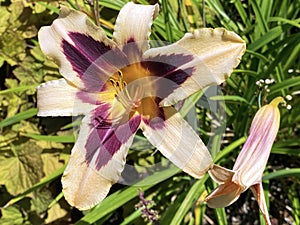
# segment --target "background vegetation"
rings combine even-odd
[[[145,167],[144,173],[150,175],[133,186],[114,185],[109,196],[100,204],[91,210],[81,212],[69,206],[64,199],[61,190],[60,178],[74,142],[72,118],[37,118],[36,97],[36,86],[43,82],[61,77],[55,64],[43,55],[38,45],[37,32],[41,26],[48,25],[57,17],[60,3],[82,11],[94,18],[97,8],[92,0],[45,1],[13,0],[0,0],[0,208],[0,224],[75,224],[79,225],[96,224],[148,224],[143,206],[149,207],[148,213],[157,213],[159,219],[153,224],[264,224],[257,205],[250,191],[245,192],[236,203],[225,209],[210,210],[202,201],[204,196],[216,186],[207,175],[202,180],[196,180],[165,162],[159,170],[155,171],[150,165],[163,160],[159,152],[152,154],[154,150],[139,133],[129,154],[128,163]],[[205,142],[210,142],[210,148],[216,163],[231,168],[238,153],[246,138],[252,118],[259,107],[269,102],[276,96],[285,96],[289,106],[280,108],[282,117],[279,134],[273,148],[263,179],[270,212],[273,224],[300,224],[300,124],[300,75],[299,61],[300,39],[300,0],[234,0],[230,1],[216,0],[168,0],[160,0],[161,11],[153,26],[152,39],[173,42],[182,37],[184,33],[200,27],[224,27],[237,33],[247,42],[247,50],[239,67],[221,88],[226,105],[226,120],[218,119],[219,114],[205,107],[205,102],[220,101],[219,97],[198,94],[191,97],[198,120],[195,127]],[[111,38],[117,13],[126,1],[116,0],[99,0],[100,24]],[[218,132],[217,128],[226,126],[226,133]],[[147,4],[146,0],[141,0],[137,2]]]

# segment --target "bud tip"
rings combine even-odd
[[[277,97],[271,101],[270,105],[275,106],[273,107],[278,107],[278,104],[281,103],[285,105],[286,103],[283,97]]]

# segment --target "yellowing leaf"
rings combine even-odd
[[[6,29],[8,25],[8,20],[10,15],[6,7],[2,7],[1,5],[0,10],[0,34],[3,34],[1,33],[5,32]]]
[[[32,205],[31,206],[31,210],[35,211],[39,214],[40,214],[46,211],[49,205],[53,200],[52,195],[50,191],[50,190],[43,188],[40,189],[34,192],[33,198],[31,200]]]
[[[24,225],[24,220],[22,214],[16,207],[11,206],[9,207],[1,210],[1,212],[2,216],[0,220],[0,224],[3,225]]]
[[[45,224],[49,224],[65,216],[66,216],[67,212],[65,209],[61,208],[59,204],[55,204],[54,206],[49,209],[47,214],[48,214],[47,218],[46,219]]]
[[[2,46],[2,53],[3,51],[2,57],[12,66],[18,65],[18,61],[22,61],[23,60],[25,56],[25,52],[26,44],[25,40],[21,39],[21,33],[17,31],[13,31],[9,30],[8,31],[3,33],[2,36],[0,43]]]
[[[36,145],[33,141],[28,141],[24,143],[15,143],[16,145],[11,144],[11,151],[0,151],[0,184],[6,185],[7,191],[11,194],[16,195],[23,192],[36,183],[43,177],[43,164],[41,156],[42,149]]]
[[[45,153],[41,155],[43,162],[43,164],[45,176],[51,175],[52,174],[64,165],[64,160],[61,160],[60,155],[55,153]]]

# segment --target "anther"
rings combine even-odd
[[[110,79],[111,84],[114,85],[115,85],[115,81],[112,79]]]
[[[118,74],[121,78],[123,78],[123,75],[121,71],[119,69]]]

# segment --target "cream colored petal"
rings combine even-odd
[[[132,2],[129,2],[122,8],[117,18],[115,26],[115,30],[113,34],[114,40],[119,46],[125,45],[129,42],[133,42],[137,44],[138,50],[142,53],[149,48],[148,43],[148,38],[151,32],[151,26],[153,21],[157,15],[159,10],[158,4],[152,5],[144,5],[136,4]],[[136,49],[131,49],[134,51]]]
[[[81,12],[62,7],[59,16],[53,23],[51,26],[42,27],[39,32],[38,35],[40,46],[45,55],[49,56],[51,58],[59,65],[60,69],[60,73],[70,82],[74,85],[81,89],[86,89],[78,73],[74,69],[64,53],[62,46],[63,40],[71,46],[75,45],[71,37],[70,36],[70,32],[82,34],[92,38],[108,46],[113,46],[116,44],[107,38],[105,32],[100,28],[96,26],[90,22],[85,14]],[[77,62],[78,65],[82,62]],[[73,56],[68,56],[71,58]]]
[[[191,67],[192,73],[188,74],[188,78],[176,89],[162,101],[160,105],[167,106],[173,105],[180,100],[184,99],[190,95],[208,86],[221,84],[223,82],[229,77],[235,67],[237,67],[246,48],[245,42],[236,34],[233,32],[228,31],[222,28],[210,29],[212,28],[203,28],[187,34],[180,40],[174,44],[162,47],[149,49],[144,54],[144,59],[151,59],[161,55],[165,56],[176,54],[184,56],[192,56],[192,59],[185,64],[177,68],[186,71]],[[171,65],[176,67],[179,65]],[[171,64],[173,62],[167,62]]]
[[[94,206],[103,200],[107,195],[111,187],[114,182],[102,176],[97,172],[88,166],[85,161],[84,155],[77,145],[75,145],[72,150],[72,154],[69,161],[68,165],[63,175],[62,180],[63,190],[64,196],[67,201],[70,205],[75,207],[81,210],[85,210],[90,208]]]
[[[173,163],[185,172],[196,178],[200,178],[213,166],[213,162],[210,154],[206,146],[195,132],[191,127],[175,110],[171,108],[164,108],[165,120],[158,118],[151,126],[151,120],[149,125],[144,123],[141,128],[142,128],[144,134],[152,145],[154,145],[161,153]],[[156,123],[160,123],[156,125]]]
[[[66,199],[70,205],[82,210],[88,209],[94,206],[103,200],[107,195],[112,184],[117,182],[125,165],[127,152],[133,140],[134,135],[139,125],[140,121],[140,117],[134,117],[126,124],[119,125],[117,124],[109,124],[110,120],[105,115],[109,116],[105,110],[108,107],[104,106],[98,109],[84,117],[76,143],[72,150],[68,165],[62,178],[63,190]],[[94,124],[96,120],[98,124]]]
[[[97,95],[95,94],[83,92],[69,83],[64,79],[60,79],[58,80],[50,81],[42,84],[37,87],[37,98],[38,116],[74,116],[87,113],[96,107],[96,101]],[[91,102],[84,102],[84,99],[89,99]],[[82,99],[79,98],[82,97]]]

